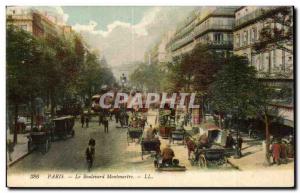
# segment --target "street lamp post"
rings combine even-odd
[[[121,77],[120,76],[122,88],[124,88],[125,84],[127,80],[126,76],[124,74],[124,72]]]

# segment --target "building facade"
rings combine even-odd
[[[209,48],[213,49],[221,54],[227,54],[232,51],[233,45],[232,46],[233,38],[233,31],[235,20],[235,11],[238,7],[207,7],[204,9],[199,8],[193,11],[191,15],[178,27],[173,37],[166,47],[172,57],[176,57],[189,52],[193,50],[197,44],[204,44],[209,46]]]
[[[266,18],[270,17],[270,14],[277,14],[277,11],[283,7],[265,7],[261,6],[257,7],[253,6],[244,6],[237,9],[235,13],[234,44],[233,50],[234,54],[247,57],[250,65],[254,66],[258,72],[258,76],[262,82],[264,82],[270,85],[274,88],[274,95],[275,97],[270,107],[276,107],[275,109],[274,116],[282,117],[281,123],[286,126],[290,127],[294,127],[294,110],[293,89],[294,85],[293,72],[293,53],[287,50],[293,50],[293,43],[292,41],[284,43],[284,47],[289,49],[284,49],[274,46],[270,46],[266,49],[259,51],[255,50],[255,46],[263,41],[262,32],[265,29],[269,27],[273,29],[275,27],[279,29],[283,27],[274,22],[270,24]]]
[[[49,16],[51,15],[44,14],[39,11],[33,9],[29,9],[25,7],[24,8],[20,7],[10,6],[12,7],[7,7],[6,12],[6,19],[7,25],[13,25],[18,27],[28,32],[37,37],[39,37],[65,35],[72,33],[72,29],[71,26],[63,25],[56,23],[56,19],[52,17]]]

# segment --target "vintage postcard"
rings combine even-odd
[[[295,188],[295,138],[294,107],[295,97],[294,46],[294,7],[290,6],[65,6],[8,6],[6,9],[6,146],[7,182],[8,188],[41,187],[115,188],[119,187],[170,188],[184,187],[211,188],[219,187],[244,188],[250,187]]]

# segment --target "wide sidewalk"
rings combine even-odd
[[[18,134],[17,139],[18,137],[17,143],[14,147],[14,150],[11,155],[12,159],[10,162],[8,155],[8,149],[7,152],[7,166],[10,166],[23,158],[30,154],[30,152],[28,152],[28,137],[27,139],[28,134]],[[8,130],[7,132],[7,143],[9,139],[10,140],[13,141],[13,134],[10,134]]]
[[[254,140],[243,143],[244,147],[242,148],[242,152],[243,156],[238,159],[233,158],[235,157],[230,157],[228,160],[232,165],[240,170],[256,170],[261,169],[266,170],[272,170],[285,169],[294,170],[294,161],[293,159],[289,159],[288,163],[279,165],[273,164],[275,165],[267,166],[265,163],[265,154],[261,141],[252,141]]]
[[[260,140],[256,140],[250,139],[246,133],[241,133],[241,135],[244,141],[242,151],[243,156],[239,159],[235,159],[233,156],[228,159],[229,163],[234,167],[238,168],[240,170],[248,170],[267,169],[274,170],[281,169],[288,169],[293,170],[294,168],[294,160],[290,158],[287,164],[276,165],[266,166],[265,163],[265,157],[263,149],[262,141]],[[158,116],[158,111],[154,110],[150,110],[149,112],[150,116],[148,116],[148,122],[152,123],[153,125],[158,126],[158,125],[157,121],[155,124],[156,117]],[[190,133],[192,133],[192,127],[190,126],[186,126],[185,129]]]

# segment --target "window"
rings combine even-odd
[[[251,35],[251,41],[252,43],[256,41],[257,39],[257,28],[255,27],[253,28],[252,29],[252,35],[251,33],[252,37]]]
[[[282,63],[281,70],[285,71],[285,51],[282,50]]]
[[[248,36],[248,32],[246,31],[244,31],[243,38],[243,44],[244,46],[247,45]]]
[[[276,50],[273,50],[273,65],[276,69],[277,66],[276,65]]]
[[[262,71],[264,70],[264,61],[263,54],[260,54],[260,59],[259,66],[259,70]]]
[[[236,35],[235,44],[237,48],[240,47],[241,40],[240,39],[240,34],[238,34]]]
[[[217,43],[222,43],[223,41],[223,34],[221,33],[215,33],[214,36],[214,42]]]
[[[24,30],[27,31],[27,25],[20,25],[19,27]]]

